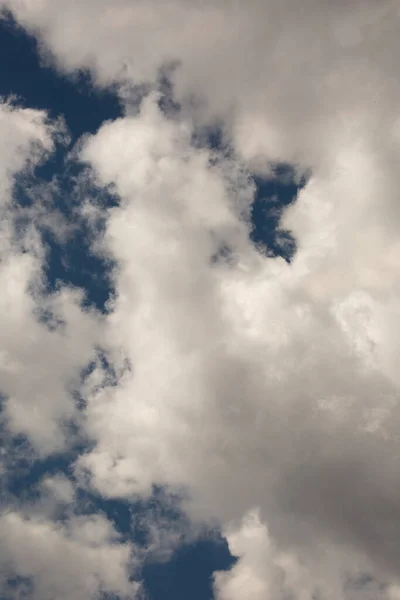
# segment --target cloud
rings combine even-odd
[[[250,511],[238,526],[232,526],[225,532],[231,552],[239,558],[231,570],[218,572],[214,576],[214,587],[215,597],[219,600],[240,600],[245,597],[263,600],[290,598],[304,600],[311,600],[315,598],[331,599],[344,598],[348,600],[374,600],[378,598],[385,600],[395,599],[399,589],[392,585],[384,585],[359,570],[360,566],[325,546],[321,547],[313,558],[314,565],[311,571],[301,555],[290,551],[282,551],[277,548],[270,536],[267,527],[261,520],[258,511]]]
[[[115,391],[104,391],[90,399],[87,425],[99,444],[81,463],[92,470],[94,484],[105,494],[147,493],[153,481],[190,487],[194,504],[201,515],[217,516],[223,521],[238,517],[253,502],[264,509],[272,532],[282,546],[302,546],[305,528],[308,547],[333,534],[333,542],[369,556],[394,575],[397,571],[395,555],[389,550],[395,539],[387,530],[387,519],[397,521],[396,431],[398,426],[397,377],[386,358],[396,353],[389,323],[396,321],[397,301],[391,294],[390,258],[398,241],[384,234],[387,223],[385,215],[378,220],[374,204],[379,187],[360,188],[360,204],[347,202],[345,193],[354,194],[363,175],[368,183],[368,149],[356,154],[347,171],[334,172],[334,181],[314,175],[284,219],[298,239],[298,251],[292,264],[262,258],[246,239],[246,224],[238,219],[228,191],[232,187],[223,170],[211,168],[199,153],[178,139],[177,128],[146,107],[140,117],[104,127],[87,145],[83,157],[91,159],[106,184],[114,182],[124,202],[110,217],[107,241],[120,265],[117,277],[118,298],[110,319],[112,336],[120,334],[116,347],[125,347],[134,369]],[[216,245],[228,242],[238,259],[234,265],[211,264]],[[370,256],[366,231],[370,222],[383,246]],[[364,222],[364,229],[350,237],[348,209]],[[117,157],[117,147],[123,147],[128,167]],[[242,193],[246,207],[251,184]],[[337,205],[331,209],[329,192],[333,194]],[[203,222],[199,210],[206,210],[207,220]]]
[[[250,512],[243,520],[242,525],[237,529],[226,532],[229,547],[232,553],[238,557],[238,562],[229,572],[219,572],[215,574],[215,585],[216,597],[220,600],[234,600],[249,597],[259,600],[274,598],[296,598],[307,600],[319,595],[319,581],[313,581],[309,574],[297,557],[290,554],[277,551],[269,537],[266,526],[261,522],[257,512]],[[334,590],[335,594],[326,597],[340,597],[341,590]]]
[[[86,404],[82,425],[93,446],[76,460],[75,475],[105,497],[147,497],[156,483],[186,493],[186,511],[193,520],[214,519],[221,524],[239,561],[229,574],[215,576],[220,600],[254,597],[335,598],[382,593],[393,599],[398,592],[399,552],[399,377],[397,368],[399,305],[398,189],[399,133],[397,65],[398,43],[398,10],[395,2],[304,2],[301,11],[294,2],[119,2],[114,4],[10,1],[4,3],[24,26],[38,34],[64,70],[90,68],[99,83],[120,82],[127,114],[81,142],[80,158],[90,165],[99,185],[112,186],[121,202],[108,210],[105,234],[95,246],[117,263],[112,275],[115,295],[99,329],[97,317],[83,312],[69,289],[52,299],[68,324],[67,330],[48,333],[30,317],[34,300],[24,292],[34,267],[18,254],[22,283],[14,285],[15,322],[27,321],[27,359],[21,360],[19,347],[6,370],[24,362],[24,377],[6,379],[8,400],[8,423],[47,451],[57,449],[61,420],[74,417],[65,383],[91,355],[97,332],[119,376],[112,384],[100,359],[82,389]],[[280,224],[294,235],[297,250],[290,264],[279,258],[267,258],[251,244],[249,214],[255,191],[253,172],[270,173],[275,162],[284,161],[311,175],[295,201],[283,211]],[[177,64],[171,75],[175,97],[182,109],[170,119],[159,109],[157,94],[151,93],[135,113],[129,103],[128,87],[145,82],[155,89],[161,67]],[[200,125],[213,123],[218,118],[230,145],[230,154],[193,144]],[[33,380],[32,353],[54,362],[51,372]],[[37,420],[26,390],[36,390],[41,405]],[[68,340],[72,345],[57,360],[55,350]],[[46,401],[50,389],[58,402]],[[11,269],[6,281],[16,280]]]
[[[29,581],[33,591],[30,597],[46,600],[56,597],[61,600],[73,597],[79,600],[95,597],[101,592],[117,594],[122,598],[132,598],[136,596],[137,585],[129,582],[130,546],[118,543],[118,537],[108,521],[100,516],[91,516],[74,517],[63,523],[56,523],[43,517],[32,517],[16,512],[9,512],[0,517],[0,547],[3,548],[0,561],[0,573],[3,579],[2,586],[5,591],[8,580],[15,576]],[[11,590],[10,598],[15,596],[15,591]]]
[[[320,573],[326,568],[310,559],[321,545],[356,560],[382,577],[397,577],[397,479],[398,379],[390,357],[396,356],[397,341],[390,331],[397,320],[398,301],[395,289],[397,239],[382,208],[381,186],[385,184],[388,210],[395,210],[396,171],[386,180],[375,148],[358,142],[340,147],[329,169],[316,169],[295,203],[286,210],[282,222],[296,237],[298,250],[291,264],[261,255],[249,240],[248,206],[255,188],[234,158],[214,160],[214,153],[191,146],[190,123],[168,121],[149,97],[139,115],[107,124],[83,146],[82,158],[92,164],[102,185],[114,184],[122,205],[110,211],[104,245],[119,265],[114,274],[116,298],[108,319],[109,346],[117,362],[120,352],[131,364],[116,387],[98,387],[102,370],[94,371],[93,394],[88,383],[87,432],[97,445],[78,460],[78,472],[89,472],[92,486],[108,497],[148,495],[154,482],[189,490],[188,512],[195,518],[216,518],[224,524],[239,518],[254,505],[259,507],[279,551],[299,553]],[[219,248],[229,246],[231,259],[213,260]],[[333,587],[342,585],[343,573],[338,567]]]

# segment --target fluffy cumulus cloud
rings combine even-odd
[[[345,597],[352,600],[375,600],[379,597],[383,600],[394,600],[400,591],[396,585],[383,586],[370,577],[363,575],[351,576],[351,570],[343,568],[343,559],[325,547],[320,547],[320,555],[316,560],[319,569],[311,569],[301,555],[278,549],[270,537],[267,527],[261,521],[258,512],[253,510],[246,515],[238,527],[231,527],[225,532],[231,550],[238,558],[236,565],[229,571],[215,572],[214,582],[215,596],[218,600],[241,600],[244,596],[262,600],[269,598],[285,599],[290,598],[305,600],[322,597],[332,599]]]
[[[109,522],[101,517],[83,518],[76,517],[61,525],[45,519],[42,514],[38,517],[27,516],[16,512],[10,512],[0,518],[0,545],[7,549],[0,560],[0,572],[5,572],[8,579],[2,578],[3,590],[9,589],[10,597],[19,597],[27,592],[35,599],[64,599],[75,598],[79,600],[96,597],[99,592],[117,593],[119,598],[130,598],[135,597],[137,587],[129,583],[130,546],[116,543],[117,537],[111,528]],[[12,576],[17,578],[11,584]]]
[[[241,599],[246,595],[257,600],[262,600],[266,598],[289,598],[293,597],[306,600],[318,596],[320,582],[316,577],[312,577],[298,557],[290,553],[277,550],[270,538],[266,527],[261,521],[256,511],[251,511],[245,517],[239,528],[226,531],[227,539],[231,550],[239,560],[231,570],[226,572],[216,572],[215,577],[215,583],[216,597],[221,600],[230,600]],[[340,597],[340,589],[329,590],[329,597]],[[325,590],[327,582],[323,581]]]
[[[0,516],[0,545],[2,549],[0,561],[0,583],[5,598],[27,597],[35,599],[71,598],[84,599],[96,597],[103,593],[114,594],[121,598],[136,598],[139,586],[130,580],[134,561],[132,546],[122,540],[109,521],[102,514],[74,514],[75,489],[69,480],[61,476],[44,478],[39,488],[36,502],[11,506]]]
[[[149,494],[153,482],[189,489],[188,511],[195,518],[217,518],[224,523],[238,519],[256,504],[274,542],[282,552],[292,552],[315,570],[320,594],[335,596],[363,568],[394,578],[397,571],[397,434],[399,414],[397,406],[396,335],[391,332],[399,310],[395,287],[398,245],[395,232],[390,235],[387,211],[395,209],[395,178],[384,177],[376,151],[356,139],[339,146],[336,157],[323,171],[315,170],[293,206],[287,210],[282,223],[294,233],[299,247],[291,263],[262,256],[249,240],[248,206],[255,189],[234,159],[216,159],[212,152],[193,148],[188,123],[167,121],[151,98],[144,103],[140,115],[106,125],[83,146],[82,159],[91,163],[103,185],[114,184],[122,204],[110,212],[104,244],[119,265],[114,274],[117,292],[107,326],[110,346],[118,362],[120,350],[129,363],[117,387],[100,387],[101,369],[92,373],[93,383],[88,382],[87,430],[97,445],[77,462],[78,473],[90,473],[92,485],[106,496]],[[221,598],[245,596],[240,562],[231,583],[221,583]],[[258,584],[255,570],[254,585],[262,597],[268,597],[269,581]],[[322,546],[331,565],[331,573],[319,555]],[[382,201],[382,185],[394,186]],[[307,582],[309,598],[316,589]]]
[[[41,453],[55,452],[69,442],[64,423],[73,420],[91,444],[74,462],[74,482],[108,498],[148,497],[154,484],[183,493],[185,510],[193,522],[217,521],[238,561],[229,572],[214,575],[217,600],[277,600],[397,599],[399,593],[399,373],[397,365],[400,309],[399,175],[400,143],[399,87],[396,57],[400,48],[398,3],[390,0],[349,2],[260,0],[230,2],[222,0],[83,2],[11,0],[1,2],[21,24],[36,35],[62,71],[90,69],[97,84],[117,83],[126,114],[80,142],[77,152],[98,185],[113,188],[120,201],[104,215],[105,229],[92,248],[113,260],[114,295],[102,317],[83,311],[76,293],[66,289],[50,299],[30,290],[45,257],[33,229],[14,241],[10,203],[11,175],[50,146],[53,133],[40,114],[5,108],[4,143],[14,142],[0,166],[5,256],[1,269],[4,310],[2,374],[6,424],[13,433],[23,433]],[[11,511],[0,522],[0,534],[14,571],[37,580],[38,597],[88,597],[101,587],[125,594],[127,549],[113,538],[105,522],[91,517],[82,529],[72,514],[67,524],[57,524],[46,503],[45,518]],[[297,249],[291,261],[269,257],[252,243],[250,215],[256,192],[252,174],[270,175],[276,162],[288,162],[308,179],[295,201],[283,213],[280,226],[294,235]],[[105,349],[116,378],[99,358],[80,390],[86,408],[76,416],[70,384],[92,358],[96,344]],[[56,579],[29,553],[37,541],[55,546],[66,568]],[[177,109],[169,115],[159,107],[159,78],[168,67]],[[34,316],[37,303],[49,302],[65,324],[52,331]],[[202,126],[220,126],[225,148],[200,144]],[[113,566],[99,585],[105,545],[114,545]],[[145,83],[149,93],[137,110],[135,86]],[[86,205],[81,213],[95,220],[97,207]],[[76,570],[76,591],[62,587]],[[21,549],[19,531],[29,540]]]

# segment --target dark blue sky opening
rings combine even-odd
[[[51,118],[64,117],[73,142],[85,133],[94,133],[105,120],[114,119],[123,113],[116,93],[112,90],[99,90],[93,86],[90,76],[86,71],[72,77],[68,77],[43,64],[38,51],[38,44],[35,38],[29,35],[14,22],[11,17],[0,21],[0,95],[7,97],[14,95],[18,97],[18,104],[27,107],[46,110]]]
[[[228,570],[235,564],[235,560],[230,554],[225,540],[221,538],[212,540],[201,540],[195,544],[185,545],[178,550],[171,560],[166,563],[156,563],[145,566],[143,573],[146,589],[153,600],[204,600],[212,599],[212,577],[215,570]]]
[[[279,223],[282,213],[286,207],[295,202],[299,191],[308,182],[305,176],[298,179],[291,165],[279,164],[275,167],[274,176],[268,179],[254,178],[257,189],[256,197],[252,207],[252,213],[251,218],[253,229],[251,233],[251,239],[263,252],[272,257],[279,256],[290,262],[296,250],[296,242],[291,232],[280,228]]]
[[[0,21],[0,95],[4,97],[16,97],[16,103],[20,106],[46,110],[52,120],[61,117],[65,120],[70,138],[69,143],[58,145],[54,154],[42,165],[36,168],[34,175],[36,186],[39,180],[45,185],[56,178],[57,192],[52,196],[53,207],[59,210],[66,220],[74,224],[74,229],[63,244],[47,229],[42,230],[43,239],[49,251],[45,274],[47,278],[49,291],[55,291],[59,282],[83,288],[86,293],[86,304],[104,311],[106,303],[112,292],[109,274],[112,266],[110,262],[91,253],[90,244],[93,233],[89,231],[84,221],[76,218],[77,199],[74,187],[84,167],[75,162],[67,161],[67,153],[83,134],[95,133],[104,121],[115,119],[122,115],[122,108],[114,89],[100,90],[94,87],[88,73],[83,72],[73,77],[68,77],[43,64],[38,51],[38,44],[35,38],[29,35],[10,18]],[[28,194],[30,178],[27,174],[20,176],[16,186],[16,195],[22,207],[28,207],[38,200]],[[96,192],[96,201],[101,203],[105,210],[116,203],[115,196],[92,189],[92,197]]]

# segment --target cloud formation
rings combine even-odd
[[[231,550],[240,559],[229,573],[215,575],[215,590],[219,600],[290,598],[297,600],[382,597],[393,600],[399,595],[399,390],[397,326],[400,314],[398,265],[400,261],[398,192],[400,151],[397,66],[399,13],[396,1],[330,2],[308,0],[302,4],[286,1],[248,2],[146,1],[107,3],[9,0],[3,3],[23,26],[37,34],[60,68],[71,72],[88,67],[99,84],[117,83],[126,108],[125,117],[103,125],[97,133],[81,141],[78,152],[100,186],[112,186],[121,202],[107,212],[105,233],[93,246],[116,262],[113,277],[115,295],[104,317],[84,313],[70,290],[52,299],[66,319],[68,334],[48,331],[31,318],[33,297],[24,291],[32,273],[33,252],[18,261],[29,261],[19,293],[24,305],[16,320],[25,319],[32,332],[24,351],[56,364],[37,384],[30,361],[25,359],[26,375],[17,382],[37,390],[40,411],[36,420],[30,416],[34,406],[16,383],[8,383],[6,413],[12,431],[25,433],[42,453],[56,450],[61,421],[74,417],[67,383],[91,359],[96,343],[104,347],[119,376],[110,386],[108,373],[100,359],[81,389],[86,405],[79,425],[93,445],[75,461],[76,480],[108,498],[150,496],[154,484],[185,492],[185,508],[192,520],[216,520],[225,531]],[[310,175],[295,202],[284,211],[280,223],[296,239],[296,252],[291,262],[267,256],[250,242],[250,209],[256,193],[252,173],[269,175],[281,160]],[[157,90],[160,70],[170,66],[174,97],[181,107],[171,118],[159,108]],[[231,152],[196,145],[199,127],[219,123]],[[145,82],[151,90],[137,111],[133,108],[133,88]],[[24,113],[24,145],[28,147],[36,121]],[[72,345],[56,360],[61,334]],[[34,138],[51,147],[43,124]],[[17,160],[3,170],[23,168]],[[45,401],[49,388],[57,402]]]
[[[313,556],[319,546],[338,548],[348,556],[366,555],[366,569],[375,563],[394,578],[397,569],[396,548],[397,494],[397,373],[389,357],[396,356],[396,338],[389,333],[397,319],[397,300],[392,288],[396,269],[397,240],[386,233],[387,217],[374,205],[379,197],[374,153],[367,148],[344,148],[336,163],[353,158],[348,170],[332,164],[330,173],[314,173],[282,220],[295,236],[299,247],[291,264],[261,255],[249,240],[248,206],[254,186],[231,159],[215,163],[211,152],[192,148],[185,126],[166,120],[150,98],[143,106],[141,114],[104,126],[83,148],[82,157],[93,165],[104,185],[114,184],[123,202],[110,214],[104,243],[120,266],[115,274],[118,293],[109,320],[109,335],[116,354],[123,347],[131,365],[116,389],[100,388],[88,396],[88,433],[98,443],[92,452],[79,459],[79,468],[92,472],[92,483],[103,495],[149,494],[152,482],[190,489],[188,509],[194,517],[216,518],[223,522],[238,519],[253,506],[259,506],[276,544]],[[213,259],[222,247],[230,248],[230,260]],[[374,252],[369,252],[371,229],[375,231]],[[350,217],[364,226],[356,231]]]
[[[121,598],[131,598],[135,596],[137,586],[129,583],[130,549],[128,545],[118,544],[118,538],[107,520],[98,516],[78,518],[72,518],[65,524],[57,524],[42,517],[27,517],[18,513],[10,512],[0,518],[0,545],[8,551],[0,560],[0,570],[6,572],[8,577],[15,575],[20,578],[19,591],[24,589],[24,580],[28,580],[32,590],[32,598],[47,600],[55,598],[84,600],[94,597],[101,591],[116,594]],[[5,590],[7,585],[4,578],[2,582]]]

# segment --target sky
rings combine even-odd
[[[400,50],[400,6],[396,0],[113,0],[0,0],[0,600],[400,600],[399,352],[400,296],[400,82],[397,57]]]

